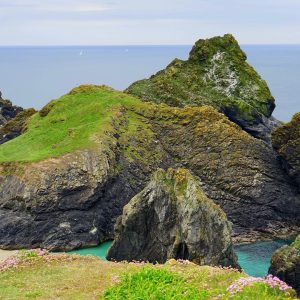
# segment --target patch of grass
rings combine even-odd
[[[92,148],[97,144],[92,140],[94,135],[102,136],[108,128],[111,118],[122,105],[138,103],[138,100],[128,95],[115,91],[110,88],[103,86],[85,86],[76,88],[69,93],[56,100],[51,101],[41,112],[32,116],[27,125],[27,130],[23,135],[0,146],[0,162],[27,161],[36,161],[51,157],[56,157],[75,150],[80,149]]]
[[[200,291],[190,284],[187,281],[184,277],[176,273],[170,271],[164,268],[158,269],[147,267],[138,272],[125,274],[123,275],[121,283],[114,286],[114,287],[107,289],[104,295],[104,299],[112,300],[125,299],[130,299],[134,300],[141,299],[175,299],[207,299],[207,291]]]

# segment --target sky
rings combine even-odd
[[[300,0],[80,0],[0,0],[0,45],[135,45],[182,44],[189,45],[199,38],[203,38],[231,33],[243,44],[300,44]]]

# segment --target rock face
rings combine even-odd
[[[298,236],[293,244],[289,246],[285,246],[277,250],[273,255],[271,261],[271,266],[269,270],[269,273],[274,275],[278,277],[294,288],[297,292],[300,297],[300,234]]]
[[[233,250],[231,236],[231,225],[222,209],[206,196],[198,182],[187,170],[179,168],[175,170],[169,168],[167,172],[161,169],[154,173],[149,184],[124,207],[123,214],[117,221],[115,240],[108,253],[108,259],[120,261],[125,260],[137,260],[163,263],[172,258],[189,260],[201,265],[220,265],[237,267],[237,261]]]
[[[152,76],[148,79],[138,81],[132,84],[126,91],[141,98],[145,101],[152,101],[156,103],[166,103],[169,105],[182,107],[188,105],[196,106],[205,105],[210,105],[227,115],[229,119],[236,123],[253,136],[269,141],[270,132],[278,125],[278,121],[271,117],[272,112],[275,107],[274,99],[266,83],[246,61],[246,55],[240,48],[237,42],[232,35],[228,34],[221,37],[216,37],[209,39],[197,41],[190,53],[189,59],[186,61],[176,59],[172,62],[163,70]]]
[[[116,218],[122,214],[123,206],[145,187],[152,173],[159,168],[182,167],[190,170],[199,181],[204,193],[222,208],[233,225],[233,236],[235,241],[254,240],[262,236],[285,234],[300,227],[299,211],[300,207],[298,189],[290,183],[290,179],[281,166],[273,149],[261,140],[254,138],[213,108],[208,106],[179,108],[142,102],[132,96],[109,89],[102,93],[103,87],[91,87],[92,92],[82,88],[77,89],[78,104],[83,112],[88,98],[110,104],[107,108],[93,109],[92,115],[103,119],[101,126],[96,128],[97,132],[89,137],[85,146],[66,154],[36,161],[7,161],[7,147],[19,148],[25,159],[25,149],[32,149],[31,132],[38,129],[41,122],[47,124],[45,132],[37,132],[46,141],[49,136],[48,128],[59,122],[65,122],[67,114],[73,109],[68,104],[74,95],[67,95],[50,104],[53,111],[40,118],[36,115],[29,121],[28,132],[10,142],[0,146],[0,157],[3,161],[0,165],[0,247],[10,249],[17,248],[42,247],[50,249],[64,250],[94,245],[113,237]],[[77,141],[79,136],[66,127],[65,137],[60,144],[50,144],[51,150],[64,146],[73,138]],[[40,145],[40,151],[49,151]],[[62,134],[60,130],[51,134]]]
[[[32,115],[36,113],[35,109],[31,108],[32,109],[28,109],[20,111],[13,119],[11,119],[1,127],[0,128],[0,144],[2,144],[10,140],[15,138],[20,135],[26,131],[26,124],[28,120]]]
[[[11,101],[7,100],[5,100],[2,98],[2,94],[0,90],[0,127],[6,124],[9,120],[14,118],[19,112],[23,110],[21,107],[15,106],[12,105]]]
[[[298,186],[300,186],[300,113],[296,113],[293,117],[291,121],[279,127],[273,132],[272,137],[272,142],[273,146],[278,152],[281,158],[283,166],[290,176],[297,182]]]

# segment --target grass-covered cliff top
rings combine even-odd
[[[128,93],[135,95],[146,101],[152,101],[158,103],[163,102],[173,106],[198,105],[211,105],[224,112],[238,122],[245,121],[249,124],[259,122],[259,113],[269,118],[275,106],[274,99],[266,83],[253,68],[246,61],[246,56],[239,46],[233,35],[227,34],[222,37],[216,37],[197,41],[190,53],[189,59],[186,61],[176,59],[169,64],[165,69],[152,76],[148,79],[141,80],[134,83],[127,89]]]
[[[95,135],[101,136],[108,128],[110,117],[115,114],[114,110],[122,105],[131,104],[136,104],[138,100],[128,95],[115,91],[108,87],[102,86],[85,85],[74,89],[70,93],[48,103],[40,112],[33,115],[26,124],[27,129],[26,132],[17,138],[6,143],[0,146],[0,162],[23,161],[34,161],[41,160],[46,158],[60,156],[64,154],[79,149],[95,147]]]
[[[293,299],[294,292],[289,288],[281,292],[280,287],[286,287],[282,282],[279,286],[271,278],[268,283],[276,285],[272,289],[268,284],[251,280],[244,274],[232,269],[224,269],[205,266],[199,266],[185,261],[179,262],[171,260],[164,265],[154,265],[142,263],[121,263],[105,262],[95,257],[82,257],[75,255],[52,255],[46,254],[42,251],[28,251],[22,253],[20,257],[8,259],[5,263],[0,263],[0,299],[6,300],[11,299],[111,299],[119,300],[124,299],[136,300],[141,299],[155,299],[174,300],[188,299],[193,300],[210,299],[247,299],[251,300],[262,299],[266,300],[285,299]],[[8,265],[12,267],[5,270]]]
[[[153,142],[153,132],[150,125],[151,119],[162,125],[175,124],[186,125],[192,123],[198,123],[197,130],[198,135],[210,133],[226,128],[240,138],[249,142],[250,137],[224,116],[210,106],[177,108],[171,107],[164,104],[146,103],[128,94],[114,90],[106,86],[84,85],[76,88],[60,98],[50,102],[39,112],[30,117],[24,125],[26,131],[20,136],[10,141],[0,145],[0,163],[13,162],[32,162],[54,157],[58,157],[76,150],[99,148],[99,142],[111,137],[116,132],[115,123],[124,128],[119,129],[122,133],[122,137],[119,142],[130,143],[133,139],[133,144],[124,148],[125,153],[132,152],[135,157],[154,159],[150,154],[145,153],[141,156],[140,149],[136,149],[137,139],[141,139],[141,143],[145,146],[146,138],[148,143]],[[142,131],[144,136],[139,136]]]

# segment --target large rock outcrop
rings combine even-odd
[[[70,94],[50,103],[44,110],[44,114],[36,114],[30,119],[26,133],[9,142],[0,146],[0,247],[5,248],[41,247],[65,250],[79,247],[95,245],[107,239],[113,238],[115,219],[122,214],[123,207],[130,199],[144,188],[151,174],[159,168],[183,167],[189,170],[200,180],[202,189],[208,197],[221,206],[233,224],[233,236],[235,241],[252,240],[268,235],[284,234],[299,228],[300,223],[299,214],[300,204],[297,188],[291,184],[288,175],[283,171],[274,151],[264,142],[254,138],[213,108],[208,106],[179,108],[142,102],[131,96],[105,87],[91,86],[84,86],[73,90]],[[83,123],[80,119],[88,114],[88,118]]]
[[[300,236],[299,234],[294,243],[289,246],[285,246],[277,250],[273,255],[271,261],[271,265],[269,271],[269,273],[274,275],[278,277],[294,288],[297,292],[300,297]]]
[[[17,106],[13,106],[11,101],[3,99],[1,91],[0,92],[0,127],[6,124],[9,120],[14,118],[17,114],[23,110],[22,108]]]
[[[166,171],[159,169],[153,175],[149,184],[124,207],[123,215],[117,220],[115,240],[107,255],[107,259],[120,261],[124,260],[131,261],[136,260],[163,263],[172,258],[189,260],[201,265],[217,265],[238,267],[237,261],[233,249],[231,237],[231,225],[222,209],[206,196],[198,182],[187,170],[179,168]]]
[[[13,118],[9,120],[1,127],[0,128],[0,144],[2,144],[6,142],[15,138],[25,132],[27,128],[26,125],[30,117],[36,113],[36,110],[32,108],[28,109],[26,109],[21,111]]]
[[[166,103],[169,105],[182,107],[187,105],[190,106],[211,105],[228,116],[228,118],[239,125],[245,130],[254,136],[269,141],[272,129],[278,125],[278,121],[274,119],[271,115],[275,107],[274,99],[266,83],[259,75],[246,61],[246,54],[242,51],[234,37],[229,34],[227,34],[222,37],[216,37],[209,39],[197,41],[190,53],[189,59],[186,61],[176,59],[169,64],[165,69],[152,76],[148,79],[141,80],[134,83],[125,91],[139,97],[145,101],[151,101],[157,103]]]
[[[283,166],[288,173],[292,177],[290,178],[294,179],[297,183],[300,188],[300,113],[296,113],[293,117],[291,121],[277,128],[272,134],[272,142],[273,146],[277,151],[281,158]]]

